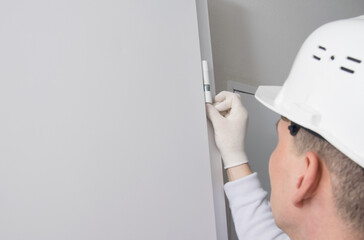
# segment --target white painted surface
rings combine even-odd
[[[214,184],[221,184],[221,177],[213,175],[218,170],[211,169],[210,156],[216,149],[209,149],[202,82],[201,61],[196,6],[195,1],[131,1],[81,1],[9,1],[0,4],[0,131],[0,239],[123,239],[220,239],[227,227],[216,223],[215,208],[223,209],[222,202],[214,203]]]

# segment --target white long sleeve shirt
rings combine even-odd
[[[266,198],[268,193],[262,188],[256,173],[254,173],[241,179],[226,183],[224,187],[227,197],[229,201],[237,235],[240,240],[246,239],[249,240],[289,240],[289,237],[280,229],[276,225],[271,210],[269,201]]]

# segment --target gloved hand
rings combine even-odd
[[[231,92],[224,91],[215,96],[215,101],[214,105],[206,104],[208,117],[212,123],[215,135],[215,141],[223,159],[225,169],[240,165],[248,162],[244,146],[244,142],[246,134],[246,128],[248,116],[247,111],[242,104],[239,95]]]

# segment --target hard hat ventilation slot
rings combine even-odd
[[[340,69],[349,73],[353,74],[355,72],[353,70],[343,67],[340,68]]]
[[[321,46],[319,46],[319,49],[321,49],[325,51],[326,51],[326,48]]]
[[[321,60],[321,58],[315,55],[313,55],[313,58],[319,61]]]
[[[361,60],[348,56],[347,59],[348,60],[355,63],[360,64],[361,62]],[[354,74],[354,70],[341,66],[341,67],[340,69],[349,73]]]
[[[354,62],[359,63],[361,63],[361,60],[353,58],[353,57],[348,56],[347,59]]]
[[[321,58],[315,55],[313,55],[313,58],[319,61],[321,60]],[[326,48],[324,47],[319,45],[318,48],[319,49],[325,51],[326,51]]]

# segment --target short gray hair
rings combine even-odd
[[[294,138],[295,147],[299,154],[303,154],[309,151],[316,153],[323,161],[330,172],[330,176],[332,183],[334,200],[337,208],[338,215],[348,224],[349,228],[360,234],[364,234],[364,169],[361,167],[341,152],[327,141],[310,133],[306,129],[302,128],[297,133],[297,134]]]

